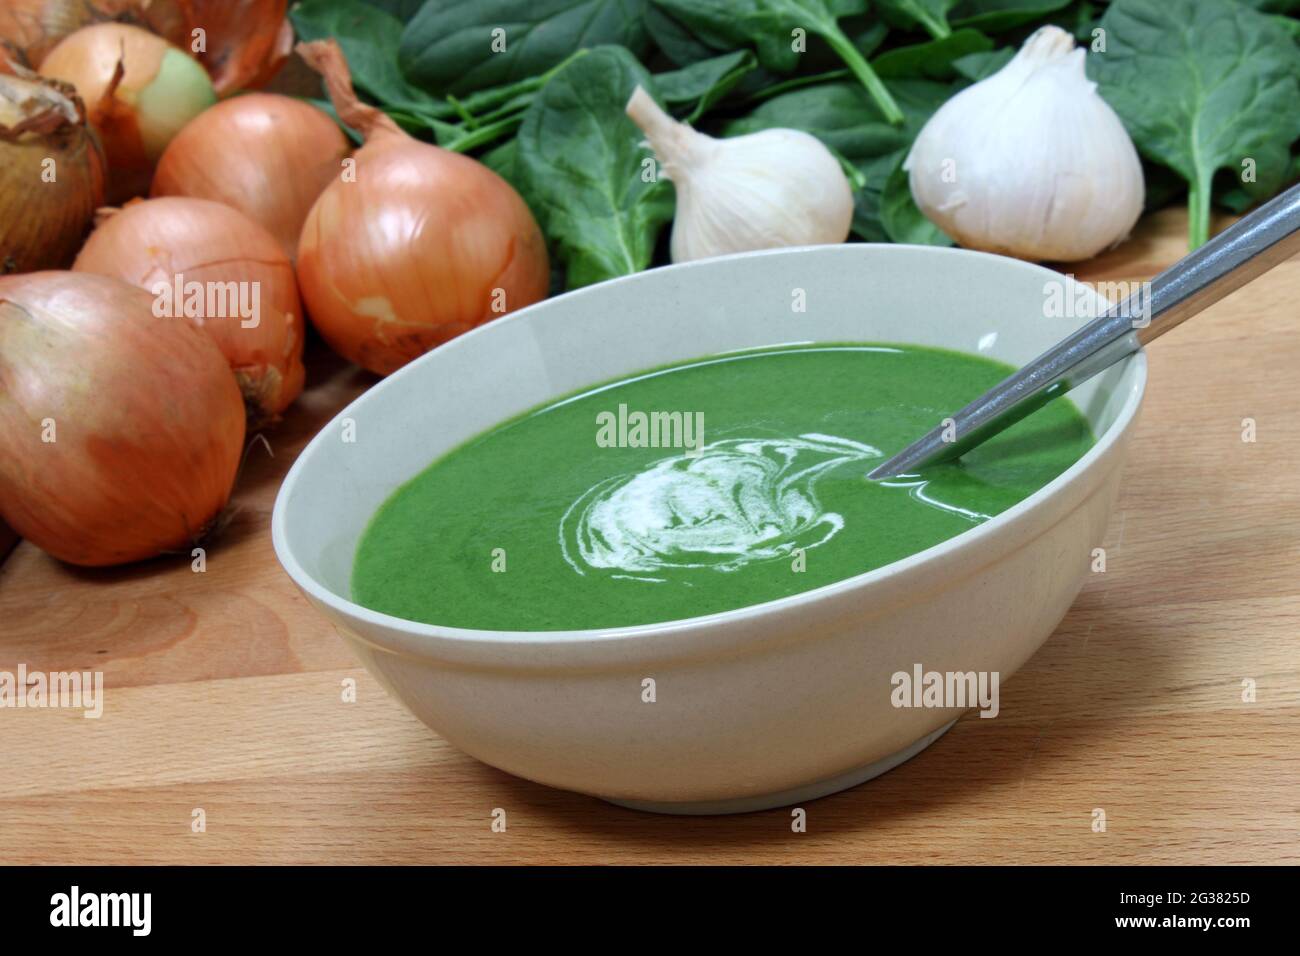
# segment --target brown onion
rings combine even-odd
[[[30,74],[25,77],[0,75],[0,207],[0,274],[66,266],[74,255],[89,226],[95,210],[104,200],[105,163],[99,144],[86,124],[84,108],[70,86]]]
[[[158,164],[150,191],[152,196],[189,196],[222,202],[241,211],[272,233],[290,257],[294,258],[301,229],[313,202],[340,171],[340,160],[349,153],[349,143],[335,121],[318,108],[300,100],[276,94],[253,93],[226,100],[204,111],[181,130],[168,146]]]
[[[164,551],[192,547],[208,530],[229,499],[240,460],[245,434],[244,406],[219,349],[191,322],[154,316],[151,295],[112,278],[66,272],[40,272],[0,278],[0,513],[16,532],[59,559],[81,565],[111,565],[143,559]]]
[[[147,191],[155,164],[172,138],[192,118],[216,100],[210,79],[197,61],[156,35],[136,27],[112,23],[102,23],[82,28],[62,40],[43,60],[39,72],[72,84],[86,103],[89,120],[101,137],[109,167],[108,202],[116,203]]]
[[[34,68],[61,39],[84,26],[99,22],[116,21],[140,25],[178,45],[188,42],[188,30],[177,0],[5,0],[0,9],[0,48],[7,48],[20,65]]]
[[[304,321],[292,264],[272,235],[232,207],[202,199],[171,197],[134,202],[105,216],[86,242],[72,269],[112,276],[152,292],[158,312],[193,318],[207,331],[230,363],[255,423],[276,417],[301,393],[304,381],[303,353]],[[257,315],[246,315],[236,305],[258,305]]]
[[[371,371],[388,374],[437,345],[484,322],[544,298],[550,279],[544,239],[527,206],[513,188],[486,166],[470,158],[412,139],[381,111],[360,102],[353,92],[346,62],[335,40],[301,44],[298,51],[325,78],[336,112],[367,140],[354,156],[354,174],[337,176],[319,197],[308,216],[298,245],[298,276],[309,316],[334,350]]]

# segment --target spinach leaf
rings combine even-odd
[[[1281,14],[1294,13],[1300,10],[1300,0],[1240,0],[1246,5],[1263,12]]]
[[[454,118],[454,110],[445,101],[431,97],[410,85],[397,68],[397,52],[402,33],[402,24],[389,14],[360,0],[304,0],[292,8],[290,15],[298,38],[308,41],[336,37],[348,61],[355,87],[377,100],[382,107],[442,119]]]
[[[695,35],[681,22],[657,4],[650,3],[645,10],[645,25],[652,42],[675,66],[682,67],[717,56],[719,49],[709,45]]]
[[[1189,247],[1195,248],[1207,241],[1214,173],[1223,168],[1239,174],[1253,167],[1255,182],[1242,184],[1255,197],[1273,194],[1285,182],[1290,166],[1290,146],[1300,135],[1300,112],[1294,108],[1300,97],[1300,52],[1290,34],[1271,17],[1226,0],[1115,0],[1100,21],[1106,36],[1106,52],[1089,56],[1090,71],[1101,92],[1123,120],[1140,151],[1177,171],[1189,184]]]
[[[919,26],[936,39],[944,38],[957,28],[977,29],[986,33],[1000,33],[1031,23],[1068,6],[1073,0],[877,0],[881,13],[889,22],[906,27]]]
[[[1213,179],[1212,194],[1214,204],[1227,209],[1234,214],[1242,214],[1257,202],[1257,198],[1248,192],[1243,184],[1239,182],[1236,175],[1226,170],[1219,170]]]
[[[827,83],[797,89],[765,101],[748,116],[728,124],[723,131],[728,137],[774,127],[799,128],[816,136],[860,172],[864,185],[855,191],[854,233],[869,241],[887,241],[889,236],[882,222],[882,196],[889,176],[906,155],[914,138],[933,112],[955,91],[952,85],[923,80],[902,79],[889,81],[889,87],[905,118],[902,127],[888,123],[862,87],[850,82]]]
[[[1069,6],[1072,0],[962,0],[952,9],[950,20],[953,26],[975,28],[990,33],[1001,33],[1032,23]]]
[[[510,139],[494,147],[479,157],[480,161],[508,181],[518,189],[516,160],[518,152],[517,139]]]
[[[871,63],[881,78],[913,78],[952,79],[956,74],[955,61],[974,53],[985,53],[992,50],[994,42],[978,31],[963,28],[945,37],[914,45],[897,47],[882,54]]]
[[[576,50],[615,43],[640,56],[649,46],[643,17],[646,0],[471,0],[428,0],[407,26],[401,40],[399,60],[402,71],[411,82],[433,93],[458,95],[538,75],[562,62]]]
[[[878,21],[873,21],[861,29],[849,33],[855,48],[865,57],[873,55],[878,48],[880,48],[889,32],[888,24]]]
[[[625,48],[608,46],[595,48],[557,72],[529,106],[517,137],[512,173],[567,270],[567,287],[571,289],[644,269],[650,264],[659,231],[673,216],[673,191],[666,181],[647,181],[644,162],[651,154],[641,145],[642,133],[626,116],[625,105],[638,83],[653,94],[653,84],[647,71]]]
[[[656,88],[665,104],[674,107],[691,106],[684,118],[687,122],[693,122],[725,96],[749,73],[758,67],[752,51],[742,50],[695,63],[677,70],[655,76]]]
[[[1077,42],[1087,49],[1094,42],[1093,30],[1098,27],[1101,14],[1096,4],[1088,0],[1078,0],[1075,4],[1062,12],[1056,22],[1073,34]]]
[[[360,133],[345,124],[338,115],[331,100],[323,98],[303,97],[303,101],[315,106],[335,121],[340,128],[356,146],[363,145],[364,140]]]
[[[981,53],[972,53],[961,57],[953,62],[953,68],[961,76],[973,82],[977,82],[997,72],[1013,59],[1016,51],[1008,46],[998,49]]]
[[[404,23],[408,22],[419,10],[424,4],[426,0],[363,0],[368,4],[380,9]]]
[[[908,173],[904,170],[901,161],[895,165],[884,183],[880,203],[880,217],[882,226],[891,242],[902,243],[950,246],[954,241],[923,215],[917,206],[911,193]]]
[[[806,44],[801,45],[799,31],[821,37],[859,80],[889,122],[897,124],[903,121],[902,113],[886,88],[852,40],[841,28],[838,21],[842,16],[864,13],[867,0],[652,0],[656,4],[685,26],[705,44],[723,49],[733,49],[752,43],[763,66],[780,73],[792,72],[799,67]]]
[[[1292,17],[1279,15],[1274,17],[1275,21],[1284,29],[1298,42],[1300,42],[1300,21]]]
[[[944,38],[952,32],[948,20],[948,13],[959,0],[876,0],[876,6],[886,21],[899,26],[920,26],[934,38]]]
[[[769,99],[792,90],[828,82],[852,78],[852,73],[846,66],[819,73],[800,73],[785,79],[779,79],[761,68],[743,79],[739,88],[739,94],[751,103]],[[853,37],[853,44],[863,56],[870,56],[882,43],[889,30],[885,23],[877,23]]]

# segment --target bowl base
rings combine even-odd
[[[955,719],[893,754],[872,763],[820,781],[773,793],[740,798],[711,801],[663,802],[627,800],[607,800],[616,805],[646,812],[676,815],[716,815],[755,812],[809,801],[851,788],[882,774],[907,761],[938,739],[956,723]]]

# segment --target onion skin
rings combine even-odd
[[[82,27],[98,22],[115,21],[139,25],[177,45],[185,45],[189,36],[184,17],[176,0],[4,0],[0,10],[0,52],[6,47],[22,66],[35,68],[61,39]]]
[[[260,309],[257,326],[245,328],[237,311],[230,308],[228,315],[195,318],[226,357],[256,425],[276,418],[302,391],[305,375],[302,359],[305,326],[293,266],[273,237],[237,210],[209,200],[169,197],[135,202],[105,217],[88,239],[73,266],[74,271],[115,277],[152,293],[159,282],[174,290],[175,276],[182,275],[184,283],[258,283]]]
[[[289,257],[294,259],[301,230],[314,201],[341,170],[340,162],[350,151],[349,141],[332,118],[309,103],[278,94],[252,93],[221,102],[195,117],[169,144],[157,166],[151,189],[151,196],[188,196],[221,202],[244,213],[273,234]]]
[[[61,272],[40,272],[0,278],[0,513],[16,532],[60,560],[84,566],[114,565],[144,559],[168,550],[189,549],[210,527],[229,499],[242,453],[245,431],[244,406],[223,357],[209,338],[190,322],[153,316],[151,295],[112,278]],[[42,441],[46,419],[53,419],[56,441]]]
[[[286,17],[289,0],[178,0],[186,15],[190,30],[202,28],[205,33],[205,51],[197,51],[197,56],[211,74],[217,94],[223,97],[241,89],[261,87],[271,80],[292,51],[293,31]]]
[[[333,182],[317,200],[305,223],[298,250],[298,276],[312,323],[335,351],[372,372],[387,375],[440,344],[500,315],[491,310],[494,289],[502,289],[508,312],[542,300],[547,294],[549,275],[544,243],[529,210],[503,179],[472,159],[421,144],[418,154],[407,145],[378,142],[357,163],[366,184]],[[418,210],[427,208],[430,190],[442,192],[435,214],[426,219]]]
[[[298,45],[299,52],[325,77],[333,103],[343,121],[366,136],[366,143],[355,153],[355,182],[337,176],[318,198],[306,220],[298,246],[298,278],[309,316],[323,337],[340,354],[376,374],[389,374],[432,348],[491,319],[545,298],[550,278],[544,239],[530,211],[514,189],[489,168],[470,158],[411,139],[385,114],[356,100],[341,50],[333,40]]]
[[[9,208],[0,208],[0,274],[64,267],[71,261],[105,195],[105,160],[97,140],[86,123],[84,107],[70,86],[31,75],[27,77],[0,76],[0,202]]]
[[[116,204],[147,191],[155,165],[168,143],[189,120],[216,101],[215,93],[203,68],[185,53],[155,35],[137,27],[113,23],[102,23],[85,27],[64,38],[42,61],[40,73],[72,84],[86,103],[89,120],[101,138],[109,168],[108,202]]]

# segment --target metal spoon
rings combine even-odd
[[[958,457],[1060,395],[1065,393],[1300,251],[1300,185],[1288,189],[1155,277],[1147,295],[1136,293],[1073,333],[870,472],[869,478],[875,480],[915,473],[929,465]]]

